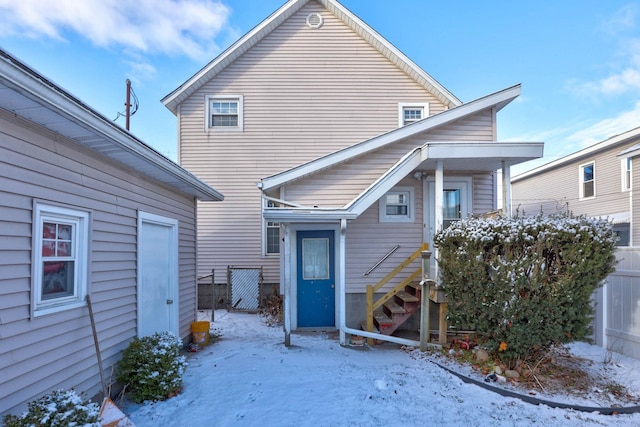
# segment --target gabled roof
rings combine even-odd
[[[620,145],[630,142],[633,138],[640,138],[640,127],[639,127],[614,136],[590,146],[535,168],[512,177],[511,182],[515,182],[570,163],[582,158],[593,155],[598,152]],[[629,158],[640,154],[640,144],[618,153],[619,157],[625,155]]]
[[[393,45],[336,0],[290,0],[265,20],[251,30],[218,56],[179,87],[162,99],[163,104],[176,115],[178,105],[213,78],[243,54],[258,43],[282,23],[311,1],[316,1],[342,21],[387,58],[440,100],[447,108],[453,108],[463,103]]]
[[[389,132],[319,158],[286,171],[263,179],[258,185],[264,190],[270,189],[330,167],[396,142],[430,130],[438,126],[446,124],[489,108],[495,108],[499,110],[516,98],[520,93],[520,84],[505,89],[426,118],[403,127],[398,128]]]
[[[223,195],[174,162],[167,158],[44,77],[0,48],[0,108],[10,111],[16,115],[46,128],[110,158],[118,163],[130,167],[179,191],[205,201],[223,201]]]
[[[452,142],[429,142],[408,152],[366,189],[345,206],[337,209],[313,209],[309,207],[279,208],[264,208],[264,219],[276,221],[308,221],[350,219],[356,218],[361,214],[405,177],[417,168],[426,169],[435,167],[436,162],[443,162],[445,169],[450,169],[446,166],[462,161],[467,165],[467,170],[495,170],[501,167],[502,161],[512,165],[538,158],[542,156],[544,143],[540,142],[509,142],[479,141],[474,142],[462,141]]]

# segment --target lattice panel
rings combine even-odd
[[[259,306],[259,295],[260,283],[262,279],[262,269],[235,268],[229,267],[228,272],[229,287],[231,291],[231,304],[233,308],[240,310],[257,310]]]

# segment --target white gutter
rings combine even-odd
[[[139,158],[149,164],[197,190],[200,194],[199,198],[205,200],[220,201],[224,199],[223,195],[200,180],[188,171],[170,160],[145,143],[111,122],[103,116],[37,72],[0,49],[0,68],[0,75],[9,88],[32,100],[72,122],[111,141],[113,146],[118,147]],[[126,161],[94,149],[124,165]],[[63,135],[83,145],[81,141],[69,135]],[[35,119],[28,119],[33,122],[42,125]],[[147,175],[152,176],[149,172],[140,171]]]

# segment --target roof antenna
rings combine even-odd
[[[126,79],[126,92],[125,113],[125,127],[128,132],[130,128],[131,105],[130,103],[131,91],[131,81],[128,79]]]
[[[118,112],[117,117],[113,120],[115,121],[122,116],[126,117],[125,118],[125,127],[128,132],[130,129],[130,119],[137,111],[139,106],[139,102],[137,97],[131,86],[131,82],[128,78],[126,81],[126,91],[125,112],[123,113]],[[133,105],[131,102],[133,99]]]

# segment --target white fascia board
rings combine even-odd
[[[583,157],[591,155],[603,150],[619,144],[624,143],[633,138],[640,137],[640,127],[638,127],[595,144],[540,166],[512,177],[511,183],[533,176],[551,169],[565,165]],[[631,148],[620,153],[618,156],[623,156],[626,154],[627,157],[635,155],[628,152],[634,148],[632,146]]]
[[[340,209],[315,209],[313,208],[287,209],[270,208],[263,211],[263,218],[268,221],[287,223],[297,222],[338,222],[343,219],[352,220],[357,218],[357,214]]]
[[[109,121],[101,115],[71,95],[14,58],[7,54],[5,54],[24,67],[19,67],[7,60],[0,60],[0,76],[9,85],[19,92],[71,121],[91,130],[112,142],[114,146],[118,146],[135,156],[169,173],[180,180],[187,183],[202,194],[205,200],[216,201],[222,201],[224,196],[203,182],[193,175],[126,131]]]
[[[161,101],[169,110],[176,114],[178,105],[191,94],[201,87],[223,69],[245,52],[255,45],[274,29],[278,25],[297,11],[306,4],[310,0],[290,0],[239,39],[190,78],[176,89],[164,97]]]
[[[339,17],[357,33],[365,32],[382,45],[382,49],[375,46],[381,53],[395,63],[394,59],[397,58],[402,65],[396,64],[401,68],[407,67],[415,73],[419,77],[426,81],[429,89],[441,93],[443,103],[449,107],[460,106],[462,102],[437,81],[381,35],[357,16],[344,6],[338,2],[333,0],[318,0],[324,7]],[[403,70],[411,75],[410,70]]]
[[[408,153],[400,160],[388,170],[371,185],[353,200],[345,206],[345,209],[360,215],[369,207],[395,186],[401,180],[419,166],[421,162],[421,148],[416,148]]]
[[[474,159],[485,158],[502,159],[510,161],[526,161],[542,157],[543,155],[544,143],[540,142],[496,142],[488,141],[466,142],[430,142],[423,145],[421,150],[422,156],[422,161],[433,159],[445,160],[448,159]]]
[[[520,94],[520,84],[511,87],[437,114],[416,122],[327,155],[307,163],[298,166],[281,173],[263,179],[258,186],[264,190],[268,190],[338,164],[358,156],[431,129],[502,103],[510,102]]]

